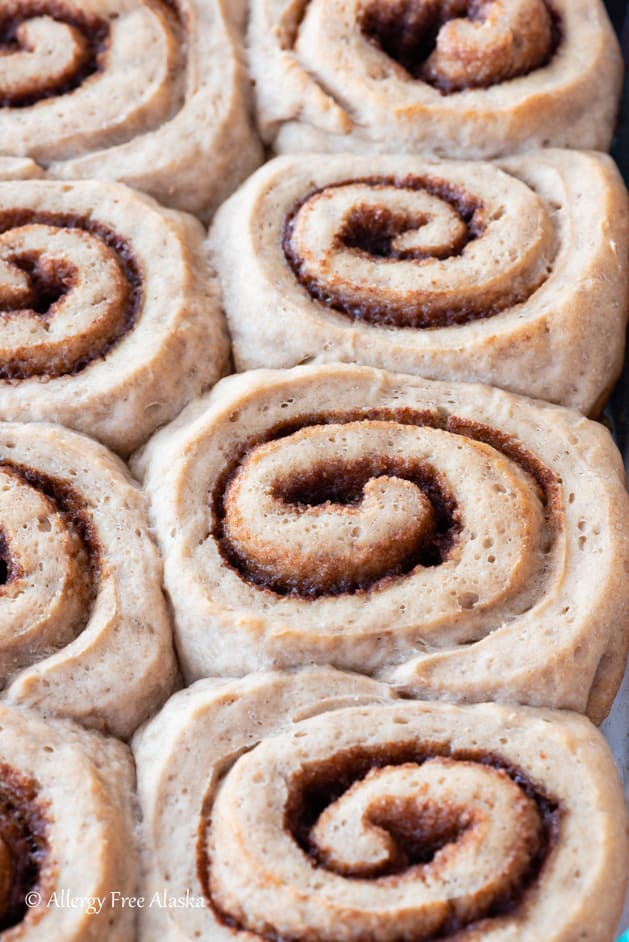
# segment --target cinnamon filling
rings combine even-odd
[[[49,853],[47,834],[47,811],[38,794],[38,787],[35,781],[20,774],[6,764],[0,765],[0,933],[19,925],[29,912],[25,900],[28,893],[36,890],[41,893],[47,882],[47,864]]]
[[[379,260],[385,265],[401,260],[412,260],[420,264],[427,259],[446,259],[462,255],[467,245],[482,236],[485,230],[482,221],[483,205],[481,201],[442,180],[407,176],[402,178],[376,177],[342,181],[313,191],[298,202],[284,221],[282,233],[282,248],[286,259],[295,276],[313,299],[353,320],[359,320],[377,326],[417,329],[435,329],[493,317],[505,310],[527,300],[539,286],[539,276],[530,284],[513,284],[509,292],[488,300],[483,293],[477,300],[472,295],[438,304],[433,300],[422,297],[421,292],[409,291],[404,299],[378,296],[378,290],[361,292],[360,300],[347,292],[342,283],[332,275],[323,282],[310,272],[300,250],[295,231],[301,212],[322,194],[356,184],[378,191],[384,187],[427,193],[440,199],[455,212],[463,227],[463,233],[447,244],[426,250],[419,248],[400,248],[395,242],[404,234],[420,230],[429,221],[425,216],[391,210],[385,205],[377,207],[357,204],[346,219],[340,221],[332,251],[348,251]]]
[[[227,466],[217,482],[212,495],[213,519],[212,535],[226,565],[247,582],[276,595],[310,599],[384,589],[393,580],[401,578],[418,566],[438,566],[448,559],[463,526],[454,495],[450,494],[440,476],[426,464],[398,457],[384,456],[375,461],[342,462],[314,467],[307,473],[294,476],[278,485],[275,495],[288,504],[304,508],[330,503],[342,510],[361,501],[366,482],[381,475],[401,478],[415,484],[428,498],[432,506],[434,524],[418,546],[393,570],[388,566],[386,546],[382,553],[382,568],[377,575],[352,583],[343,572],[329,578],[323,564],[320,571],[326,575],[317,581],[284,580],[273,575],[272,559],[264,569],[238,551],[230,537],[228,518],[230,488],[244,460],[261,445],[288,437],[302,429],[361,421],[388,421],[397,424],[438,428],[486,443],[518,464],[536,482],[545,512],[550,545],[558,529],[559,485],[554,474],[512,437],[483,425],[454,417],[409,409],[373,409],[363,411],[330,413],[324,416],[314,415],[279,424],[265,433],[248,440]]]
[[[290,480],[277,486],[274,494],[285,503],[300,508],[333,505],[338,513],[363,501],[365,485],[374,478],[385,476],[410,481],[429,498],[432,514],[425,527],[418,527],[417,536],[400,561],[391,566],[391,548],[387,545],[373,548],[374,565],[385,575],[354,577],[340,570],[333,559],[321,559],[316,582],[306,578],[285,580],[274,575],[272,565],[268,568],[258,565],[239,552],[231,543],[228,528],[224,532],[223,549],[229,554],[232,563],[245,578],[280,595],[294,595],[310,598],[367,590],[384,578],[391,579],[412,571],[416,566],[433,567],[446,559],[460,529],[456,503],[432,468],[416,461],[383,457],[375,461],[367,460],[315,468],[308,473],[292,476]],[[229,486],[225,495],[229,501]]]
[[[110,333],[97,339],[91,352],[73,361],[69,358],[56,359],[44,366],[29,360],[28,348],[21,354],[0,362],[0,380],[19,380],[37,376],[53,377],[78,374],[95,360],[104,357],[134,326],[143,301],[143,281],[140,265],[129,243],[112,230],[96,220],[75,214],[40,212],[24,209],[0,211],[0,234],[23,227],[42,225],[63,229],[84,230],[101,240],[116,257],[126,285],[126,300]],[[24,252],[11,257],[8,261],[27,275],[29,282],[28,297],[15,302],[5,299],[0,305],[0,316],[19,316],[21,311],[27,310],[47,320],[53,317],[57,306],[74,287],[77,271],[72,262],[65,259],[44,263],[37,252]]]
[[[505,889],[484,906],[480,915],[465,922],[450,915],[436,934],[408,936],[408,942],[435,942],[494,919],[514,913],[525,901],[527,893],[541,877],[545,864],[558,841],[562,811],[560,804],[535,784],[520,770],[499,756],[475,750],[457,750],[444,743],[402,743],[374,747],[358,746],[331,756],[327,761],[303,765],[298,774],[289,781],[284,816],[284,828],[309,858],[314,869],[322,868],[337,873],[336,867],[323,860],[313,840],[315,826],[325,811],[373,770],[413,764],[419,766],[432,759],[445,758],[454,762],[479,763],[506,775],[533,805],[538,822],[537,836],[522,876],[514,883],[506,877]],[[418,820],[414,803],[383,796],[372,823],[386,830],[396,844],[396,853],[383,869],[373,877],[375,885],[400,878],[411,868],[430,866],[438,852],[464,838],[466,826],[457,810],[446,801],[434,804],[429,814]],[[219,922],[235,931],[247,930],[229,913],[221,910],[211,892],[207,832],[211,811],[203,815],[199,828],[197,847],[197,872],[207,901]],[[259,936],[271,942],[298,942],[279,935],[270,923]],[[364,872],[353,875],[343,871],[338,874],[347,879],[367,879]],[[377,939],[377,928],[373,936],[372,942]]]
[[[0,55],[32,51],[20,35],[22,27],[30,20],[40,17],[48,17],[69,27],[75,37],[79,50],[72,71],[55,76],[42,76],[33,87],[26,88],[19,84],[2,88],[0,92],[0,107],[22,108],[31,106],[42,100],[70,93],[76,89],[91,76],[103,69],[109,42],[109,25],[105,19],[89,15],[68,7],[60,0],[4,0],[0,13]]]
[[[561,41],[561,22],[558,14],[546,0],[536,0],[531,5],[531,15],[523,22],[517,19],[496,24],[490,21],[491,8],[500,5],[491,0],[364,0],[358,25],[363,35],[389,58],[396,62],[410,77],[426,82],[445,95],[476,88],[486,88],[513,78],[522,77],[548,65],[554,56]],[[473,34],[453,37],[440,48],[443,28],[459,19],[496,31],[495,45],[486,46],[486,37],[475,46]]]

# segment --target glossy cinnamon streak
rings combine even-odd
[[[385,457],[374,466],[367,462],[351,465],[340,463],[312,469],[308,474],[289,479],[275,494],[288,503],[315,505],[329,501],[343,505],[360,502],[364,485],[369,478],[383,473],[413,481],[430,499],[436,514],[437,526],[430,542],[410,557],[399,571],[385,572],[378,578],[354,585],[341,578],[332,586],[283,582],[257,570],[254,564],[241,556],[230,541],[226,518],[230,484],[246,456],[260,445],[287,437],[304,428],[361,421],[387,421],[400,424],[436,428],[486,443],[521,466],[537,483],[545,512],[551,542],[561,525],[558,513],[559,483],[556,476],[514,438],[482,424],[435,412],[421,412],[405,409],[383,409],[310,415],[277,425],[263,434],[245,442],[220,476],[212,494],[213,522],[212,534],[225,563],[247,581],[273,594],[308,599],[352,593],[368,592],[385,586],[394,579],[401,578],[418,565],[436,566],[446,560],[463,526],[455,496],[448,492],[440,475],[429,464]]]
[[[8,764],[0,763],[0,837],[7,849],[10,862],[11,874],[7,901],[0,914],[0,933],[20,923],[29,912],[25,900],[26,895],[31,891],[36,890],[41,893],[52,880],[52,863],[49,858],[50,850],[47,837],[48,825],[48,808],[39,796],[39,788],[35,781],[20,774]]]
[[[422,224],[423,220],[414,220],[410,214],[393,213],[384,207],[375,214],[373,207],[356,206],[347,222],[339,228],[336,243],[337,249],[348,249],[383,259],[383,263],[404,259],[416,259],[420,264],[423,259],[433,257],[445,258],[461,255],[469,242],[482,237],[484,230],[480,218],[483,202],[458,187],[440,179],[408,176],[402,178],[390,177],[375,177],[346,180],[313,190],[295,205],[284,221],[282,232],[282,248],[286,259],[296,277],[313,299],[348,317],[378,326],[391,326],[399,328],[425,329],[445,327],[491,317],[527,300],[540,285],[536,284],[527,292],[514,292],[499,298],[490,307],[478,307],[465,298],[447,309],[436,309],[418,299],[402,312],[391,310],[385,301],[375,298],[367,305],[343,299],[342,289],[334,293],[305,273],[302,259],[292,239],[296,220],[302,208],[313,198],[326,191],[352,185],[364,185],[375,189],[385,186],[426,192],[443,200],[454,209],[467,227],[467,239],[452,246],[451,251],[436,256],[412,251],[399,252],[392,249],[391,242],[397,236]]]
[[[53,378],[62,375],[74,375],[80,372],[96,359],[104,357],[134,326],[143,301],[143,279],[140,265],[129,243],[112,230],[96,220],[75,214],[40,212],[18,208],[11,210],[0,211],[0,234],[15,228],[39,224],[52,227],[85,230],[100,239],[116,255],[128,286],[127,303],[118,320],[112,335],[95,347],[94,351],[74,362],[68,362],[62,369],[55,371],[49,369],[43,373],[36,372],[28,360],[28,350],[22,358],[0,361],[0,380],[18,380],[40,375]],[[10,261],[28,275],[32,292],[31,310],[43,318],[54,317],[54,306],[72,288],[76,271],[70,259],[60,259],[54,278],[40,268],[36,253],[21,253]],[[0,310],[0,314],[19,316],[19,311],[13,311],[5,305]]]
[[[504,772],[535,803],[541,826],[541,842],[537,853],[532,856],[525,878],[495,899],[481,917],[466,923],[451,916],[438,933],[410,938],[406,942],[437,942],[465,929],[514,913],[525,901],[526,893],[543,875],[544,865],[558,841],[562,811],[560,804],[527,778],[525,773],[497,755],[473,750],[454,750],[444,743],[394,743],[385,747],[355,747],[332,756],[324,763],[303,764],[299,775],[288,782],[288,797],[284,812],[285,828],[311,860],[314,868],[323,867],[310,840],[312,829],[325,809],[373,769],[412,763],[419,765],[433,758],[479,763]],[[462,835],[463,830],[453,816],[448,821],[448,808],[440,806],[439,827],[435,832],[419,827],[412,816],[398,822],[393,836],[400,851],[395,864],[372,879],[376,885],[383,880],[389,880],[415,866],[430,863],[438,851]],[[248,931],[238,920],[218,907],[210,889],[211,862],[206,832],[211,818],[211,807],[203,809],[197,840],[197,873],[206,899],[218,921],[235,931]],[[299,942],[296,938],[281,936],[270,927],[259,936],[269,942]],[[364,942],[377,942],[376,934]],[[306,942],[316,942],[316,938],[309,936]]]
[[[381,4],[380,0],[368,0],[364,5],[359,21],[359,27],[366,38],[400,66],[412,77],[431,85],[445,96],[473,88],[486,88],[509,80],[498,76],[492,80],[479,78],[473,83],[453,84],[440,75],[433,75],[424,67],[427,59],[435,50],[439,32],[446,23],[454,19],[482,20],[483,10],[490,0],[442,0],[436,3],[430,3],[425,0],[399,0],[395,3]],[[547,0],[543,1],[550,17],[551,29],[551,40],[547,50],[542,50],[538,62],[534,68],[518,72],[516,77],[523,77],[548,65],[556,53],[562,38],[561,17]]]
[[[30,19],[46,16],[68,25],[80,34],[85,44],[85,51],[74,74],[60,82],[52,80],[35,93],[24,93],[18,89],[6,92],[0,99],[0,107],[22,108],[32,106],[39,101],[69,93],[77,88],[92,75],[103,69],[109,41],[109,25],[105,19],[89,16],[66,6],[61,0],[4,0],[0,12],[0,51],[15,52],[23,48],[17,36],[19,28]]]

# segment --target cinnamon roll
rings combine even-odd
[[[197,939],[288,940],[426,942],[436,939],[535,942],[613,942],[627,878],[627,821],[621,784],[605,741],[588,720],[575,714],[487,704],[460,706],[397,699],[391,690],[369,679],[316,668],[292,674],[262,673],[242,680],[202,681],[174,697],[134,741],[142,812],[144,899],[187,900],[181,908],[145,907],[140,912],[140,942],[187,942]]]
[[[599,720],[607,713],[623,673],[629,639],[629,504],[621,458],[607,430],[575,413],[480,386],[436,383],[361,367],[331,365],[274,372],[261,370],[224,379],[209,396],[188,407],[174,424],[156,435],[132,463],[150,496],[152,518],[165,559],[165,583],[174,607],[180,658],[187,680],[214,675],[238,676],[257,669],[323,663],[378,676],[419,697],[474,701],[495,700],[574,709]]]
[[[125,738],[164,701],[174,687],[176,672],[168,613],[161,589],[161,563],[148,531],[144,498],[122,463],[98,444],[62,428],[48,425],[0,423],[0,678],[3,698],[46,714],[67,717]]]
[[[48,180],[0,180],[0,418],[21,421],[52,421],[89,433],[123,455],[138,447],[157,427],[173,418],[188,401],[213,384],[227,367],[228,343],[215,280],[204,257],[204,227],[190,216],[163,209],[152,200],[120,184],[83,180],[66,184]],[[19,163],[10,168],[13,177],[28,171]]]
[[[622,367],[628,307],[629,201],[615,165],[605,156],[550,149],[504,160],[499,164],[438,162],[408,157],[283,157],[262,168],[219,210],[209,240],[221,279],[237,368],[284,367],[308,362],[347,361],[415,373],[434,379],[480,381],[594,413],[602,407]]]
[[[9,942],[61,942],[134,942],[134,910],[115,903],[118,898],[135,896],[137,881],[137,853],[135,847],[133,790],[136,782],[130,750],[121,743],[61,722],[44,722],[40,718],[3,704],[0,708],[0,935]]]
[[[619,46],[601,0],[252,0],[248,43],[251,70],[255,83],[259,124],[263,138],[279,152],[349,151],[353,152],[416,153],[476,159],[547,146],[608,150],[611,142],[622,84],[623,67]]]
[[[242,61],[241,36],[246,0],[4,0],[0,8],[0,154],[33,158],[53,176],[64,179],[93,178],[117,179],[150,194],[167,205],[206,217],[261,161],[261,149],[249,122],[248,80]]]

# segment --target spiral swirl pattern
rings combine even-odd
[[[587,0],[305,0],[299,4],[286,0],[254,0],[249,31],[250,62],[256,89],[259,124],[264,138],[280,152],[326,152],[430,153],[439,156],[485,158],[535,147],[554,146],[607,150],[610,146],[621,88],[622,64],[619,47],[602,2]]]
[[[142,278],[130,246],[113,232],[91,220],[69,215],[39,214],[27,211],[0,213],[0,308],[4,316],[5,348],[1,350],[0,379],[24,379],[33,376],[54,377],[79,373],[95,359],[102,357],[134,326],[142,301]],[[108,286],[108,295],[104,295],[103,284]],[[96,271],[100,277],[98,281],[93,277]]]
[[[46,712],[69,717],[126,737],[171,692],[176,670],[171,646],[169,621],[161,591],[161,573],[156,553],[149,538],[142,500],[121,466],[105,449],[78,435],[50,426],[1,424],[0,428],[0,673],[6,699]]]
[[[614,165],[605,157],[552,150],[504,160],[501,167],[481,163],[431,162],[416,158],[284,157],[262,168],[218,212],[209,240],[221,279],[237,368],[283,367],[316,361],[347,361],[420,374],[435,379],[478,380],[594,413],[601,408],[621,370],[629,297],[629,283],[622,260],[629,249],[627,193]]]
[[[549,62],[559,41],[560,23],[550,4],[543,0],[479,0],[473,3],[462,0],[370,0],[363,7],[359,25],[364,35],[409,73],[433,85],[446,94],[472,88],[491,86],[532,72]]]
[[[242,4],[213,0],[107,0],[96,4],[86,0],[6,0],[0,12],[0,124],[2,153],[35,158],[54,176],[121,179],[170,205],[206,216],[259,161],[259,149],[249,122],[245,79],[237,30],[242,14]],[[173,166],[177,166],[176,186],[173,186]]]
[[[284,252],[295,273],[312,297],[339,311],[370,323],[407,327],[439,327],[493,314],[527,300],[548,275],[556,252],[553,228],[541,202],[523,188],[511,187],[508,216],[503,213],[506,194],[485,194],[482,203],[436,179],[377,178],[334,185],[307,196],[285,223]],[[445,259],[449,259],[447,283],[441,283]],[[493,259],[495,268],[487,272],[487,258]],[[518,245],[517,254],[508,247]],[[487,219],[493,222],[488,232]]]
[[[213,277],[203,256],[203,228],[189,217],[169,212],[122,186],[92,181],[65,185],[45,180],[0,182],[0,416],[6,419],[55,421],[89,433],[124,454],[141,444],[158,424],[173,417],[184,404],[217,379],[224,367],[228,346]],[[198,356],[199,344],[208,352],[200,364]]]
[[[577,926],[585,938],[611,939],[622,898],[626,862],[622,790],[605,743],[584,717],[486,705],[465,708],[398,700],[392,690],[367,679],[319,668],[291,674],[266,673],[238,681],[202,681],[172,699],[163,711],[134,741],[144,825],[143,842],[147,892],[165,880],[171,894],[205,897],[203,910],[142,916],[140,940],[243,937],[264,940],[313,938],[341,942],[364,938],[386,942],[456,938],[465,930],[484,939],[565,940]],[[595,860],[579,851],[587,847],[588,834],[599,835]],[[602,901],[596,895],[596,886],[609,888]]]
[[[4,52],[0,74],[0,107],[26,107],[48,98],[70,93],[102,68],[105,49],[109,41],[109,25],[105,20],[49,0],[33,0],[27,3],[16,0],[8,0],[0,14],[0,45]]]
[[[79,729],[70,723],[45,722],[28,713],[2,705],[0,711],[0,932],[9,940],[63,939],[67,942],[131,942],[134,938],[133,914],[110,905],[112,891],[131,896],[135,889],[137,854],[133,839],[132,791],[134,784],[133,764],[128,748],[117,742]],[[88,911],[88,899],[103,898],[103,906]]]
[[[620,459],[607,432],[573,413],[481,387],[445,385],[358,367],[333,365],[280,372],[258,371],[224,380],[210,397],[191,406],[172,428],[159,433],[132,465],[144,477],[165,562],[166,585],[174,605],[180,655],[187,679],[216,674],[234,676],[269,666],[296,666],[311,660],[377,675],[401,685],[413,695],[474,700],[497,699],[576,708],[600,719],[608,710],[620,679],[627,643],[629,603],[626,586],[629,506]]]

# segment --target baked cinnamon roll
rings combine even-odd
[[[160,706],[173,689],[177,675],[168,613],[161,589],[162,564],[149,535],[144,498],[122,463],[98,444],[62,428],[48,425],[0,423],[0,676],[3,698],[46,714],[66,717],[124,738]]]
[[[477,385],[433,383],[415,377],[342,364],[274,372],[259,370],[224,379],[209,396],[190,405],[172,425],[156,435],[132,463],[150,496],[152,518],[165,560],[165,583],[174,607],[179,654],[187,681],[210,675],[237,676],[257,669],[323,663],[378,676],[419,697],[474,701],[495,700],[575,709],[599,721],[607,712],[624,671],[629,635],[629,503],[621,458],[607,430],[576,413]]]
[[[607,150],[611,144],[622,83],[623,67],[619,46],[601,0],[298,0],[252,0],[248,43],[251,69],[255,81],[259,123],[264,139],[279,152],[336,151],[427,154],[478,159],[544,146]]]
[[[0,181],[0,419],[52,421],[83,431],[124,455],[138,447],[160,425],[174,417],[186,403],[214,383],[227,367],[228,343],[214,276],[204,258],[204,229],[193,217],[161,208],[155,201],[122,185],[96,181],[80,181],[66,184],[42,179],[15,181],[15,177],[29,172],[24,163],[1,164],[14,179]]]
[[[209,240],[222,283],[237,369],[292,366],[310,362],[349,361],[441,379],[484,382],[593,413],[600,411],[622,367],[628,310],[629,201],[616,167],[604,156],[549,149],[503,160],[499,165],[427,160],[414,157],[283,157],[263,167],[219,209]]]
[[[586,718],[570,713],[483,704],[465,707],[397,699],[390,689],[365,678],[325,669],[286,673],[263,673],[241,680],[201,681],[176,696],[134,740],[143,823],[144,897],[187,900],[180,908],[144,907],[140,913],[140,942],[306,939],[347,942],[359,939],[424,942],[436,939],[534,942],[613,941],[627,878],[627,822],[621,785],[606,743]]]
[[[206,217],[261,160],[260,146],[250,125],[247,76],[242,62],[241,35],[245,9],[245,0],[3,0],[0,10],[0,153],[33,158],[54,176],[69,179],[96,177],[123,181],[154,196],[163,203]]]

